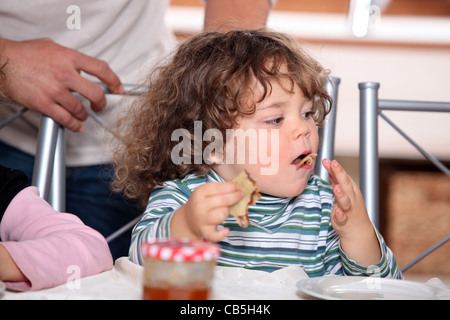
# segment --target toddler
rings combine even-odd
[[[143,242],[161,238],[195,238],[219,243],[222,252],[218,265],[240,267],[270,272],[291,265],[298,265],[311,277],[329,274],[348,275],[368,275],[402,278],[392,253],[369,219],[361,192],[337,161],[324,160],[323,164],[330,174],[331,185],[313,174],[314,162],[300,164],[303,157],[318,153],[318,126],[328,113],[331,100],[324,87],[327,71],[316,61],[300,49],[295,42],[285,35],[267,30],[243,30],[224,33],[210,32],[194,36],[183,43],[173,55],[149,76],[148,92],[137,100],[132,111],[122,118],[116,129],[123,143],[116,150],[116,174],[114,188],[142,201],[146,208],[142,219],[133,229],[130,260],[142,264],[140,247]],[[229,215],[230,208],[244,196],[232,179],[244,169],[254,179],[262,197],[247,209],[250,223],[247,228],[241,228],[235,218]]]

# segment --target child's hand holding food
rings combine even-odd
[[[184,237],[202,239],[214,242],[218,242],[227,236],[229,232],[228,228],[217,229],[217,226],[227,219],[230,213],[230,207],[239,201],[244,195],[237,184],[231,181],[221,183],[213,182],[204,184],[195,189],[192,193],[187,203],[186,203],[176,211],[172,219],[171,226],[171,237]]]

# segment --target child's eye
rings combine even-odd
[[[271,125],[277,125],[281,123],[283,119],[283,117],[279,117],[265,121],[266,124]]]
[[[314,112],[310,111],[308,112],[304,112],[306,113],[301,114],[302,117],[306,119],[312,118],[314,114]]]

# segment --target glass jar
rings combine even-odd
[[[142,252],[144,259],[144,272],[143,295],[143,300],[205,300],[209,298],[216,262],[220,254],[220,250],[218,245],[199,240],[181,239],[171,239],[167,240],[158,240],[154,242],[143,243],[142,248]]]

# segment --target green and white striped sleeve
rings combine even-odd
[[[147,207],[140,222],[133,229],[129,255],[130,260],[138,264],[142,264],[143,262],[140,249],[142,243],[158,239],[170,238],[170,223],[174,213],[179,208],[188,201],[188,197],[183,190],[179,188],[177,184],[169,181],[162,186],[154,190],[150,196]]]
[[[383,238],[376,228],[375,229],[376,233],[379,243],[381,250],[382,256],[379,262],[376,264],[366,267],[360,265],[356,262],[348,257],[343,250],[339,247],[341,253],[341,257],[343,269],[345,275],[356,276],[364,276],[383,277],[390,278],[403,279],[401,272],[397,265],[395,258],[391,250],[387,246]]]

